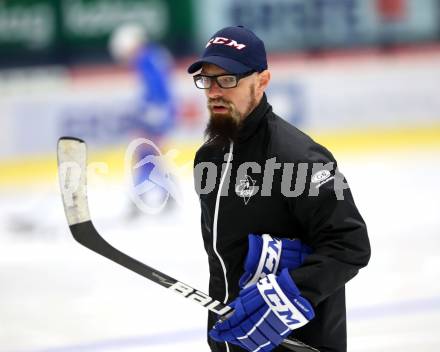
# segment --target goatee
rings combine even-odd
[[[228,116],[222,115],[221,116],[213,114],[210,119],[206,128],[205,133],[209,140],[217,142],[220,144],[227,144],[232,141],[233,142],[237,141],[238,133],[240,128],[240,124],[229,115]]]
[[[258,104],[255,93],[255,86],[251,85],[249,90],[249,94],[251,98],[244,114],[240,114],[232,103],[222,98],[208,100],[208,108],[210,112],[210,119],[204,133],[212,143],[225,145],[232,141],[232,142],[236,142],[241,128],[245,119]],[[216,107],[226,108],[224,109],[228,110],[224,113],[214,113],[213,109]]]

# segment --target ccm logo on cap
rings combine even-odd
[[[217,44],[229,46],[234,48],[238,50],[241,50],[247,46],[244,44],[240,44],[234,40],[223,37],[216,37],[211,39],[210,39],[207,44],[206,47],[210,46],[212,44]]]

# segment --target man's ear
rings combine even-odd
[[[258,87],[261,92],[264,92],[268,86],[270,81],[271,77],[270,71],[266,70],[265,70],[258,74],[259,78],[259,80]]]

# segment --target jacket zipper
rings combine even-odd
[[[214,217],[213,230],[213,249],[219,260],[220,261],[224,276],[225,288],[225,297],[223,303],[226,304],[228,300],[229,296],[228,291],[229,291],[228,286],[227,274],[226,269],[224,262],[217,249],[217,234],[218,236],[217,230],[220,201],[221,193],[222,195],[222,190],[225,180],[227,174],[231,163],[233,150],[233,143],[231,140],[229,148],[229,154],[227,162],[224,173],[221,176],[220,182],[216,198]]]
[[[225,288],[225,297],[223,303],[226,304],[228,300],[229,296],[229,292],[227,276],[226,268],[224,262],[217,249],[217,233],[218,215],[220,203],[220,199],[222,192],[223,185],[225,181],[226,175],[228,174],[228,170],[231,163],[233,150],[233,143],[231,140],[229,148],[229,153],[227,162],[224,173],[221,176],[219,187],[216,197],[216,202],[215,207],[213,229],[213,249],[219,260],[223,271],[224,276]],[[229,345],[227,342],[225,342],[226,352],[230,352]]]

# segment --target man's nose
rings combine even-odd
[[[222,96],[223,92],[221,87],[219,87],[219,86],[215,80],[214,79],[211,83],[211,86],[208,90],[208,97],[212,98],[216,98]]]

